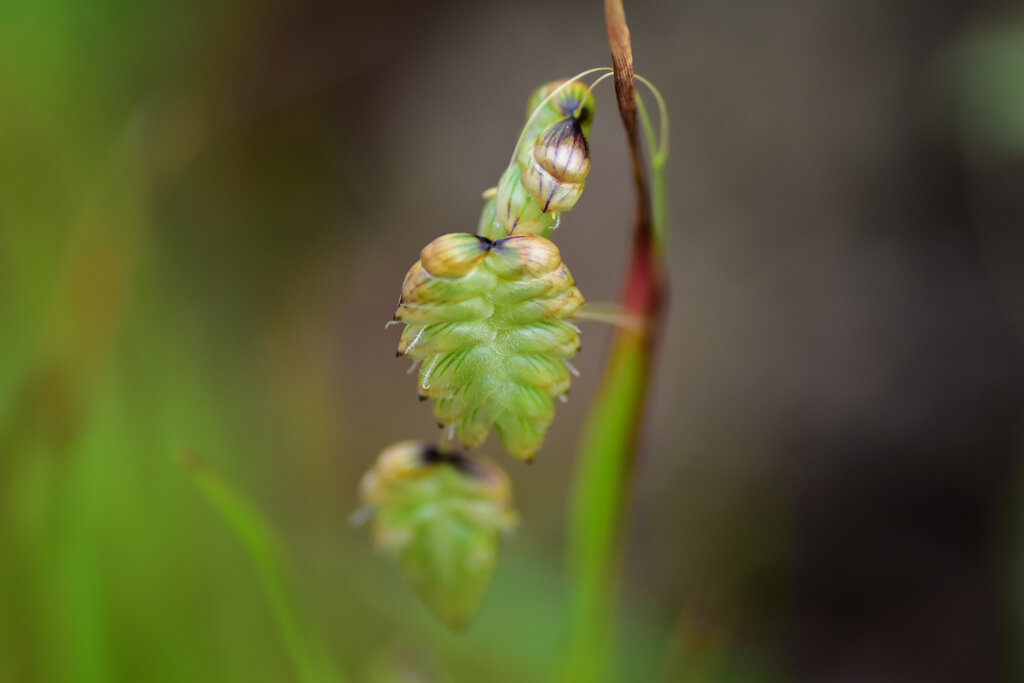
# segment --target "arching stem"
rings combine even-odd
[[[569,516],[568,566],[571,582],[570,639],[558,681],[595,683],[607,679],[612,661],[617,584],[621,563],[625,523],[652,367],[662,334],[667,288],[663,257],[664,209],[660,161],[652,164],[650,176],[644,163],[640,139],[638,109],[630,39],[621,0],[605,0],[605,11],[618,106],[629,143],[636,197],[632,251],[621,300],[624,313],[641,317],[647,323],[635,329],[619,328],[615,332],[600,391],[592,405],[581,440]],[[652,212],[651,185],[655,185],[659,206]]]

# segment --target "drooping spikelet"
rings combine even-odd
[[[433,400],[434,414],[443,428],[453,427],[457,436],[468,448],[481,444],[494,425],[505,448],[516,456],[530,461],[541,444],[554,414],[553,397],[564,395],[571,384],[569,359],[580,350],[578,329],[566,321],[584,302],[554,243],[538,235],[515,235],[495,240],[463,232],[441,236],[426,246],[406,276],[395,320],[406,323],[397,353],[423,362],[418,377],[420,396]]]
[[[405,441],[391,445],[381,453],[375,465],[364,477],[360,486],[362,500],[372,514],[372,524],[375,546],[395,555],[402,572],[434,614],[452,628],[462,628],[476,612],[489,584],[496,563],[500,533],[514,529],[517,519],[512,503],[510,483],[504,472],[494,464],[458,453],[442,452],[429,443]]]
[[[477,231],[493,240],[511,234],[546,234],[557,225],[559,212],[570,210],[581,196],[590,167],[590,157],[587,139],[594,110],[594,102],[585,84],[575,81],[558,90],[565,81],[555,81],[540,88],[531,95],[527,111],[528,121],[514,161],[506,170],[499,181],[494,195],[486,202]],[[538,110],[542,102],[553,93],[557,93]]]

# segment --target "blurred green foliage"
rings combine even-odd
[[[291,656],[300,680],[304,683],[341,683],[344,678],[332,663],[323,646],[299,617],[299,609],[294,602],[293,591],[282,544],[268,524],[248,500],[192,456],[188,455],[182,457],[182,464],[188,468],[197,484],[211,503],[220,513],[242,543],[261,580],[262,586],[280,629],[282,638]]]
[[[1024,20],[986,22],[972,28],[954,44],[941,64],[943,80],[955,101],[955,108],[967,150],[991,158],[1013,158],[1024,152]]]

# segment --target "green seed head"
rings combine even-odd
[[[401,570],[421,598],[438,618],[452,628],[463,628],[476,612],[489,584],[496,561],[500,534],[513,529],[517,525],[508,478],[496,465],[460,454],[440,452],[430,444],[406,440],[383,450],[374,467],[363,478],[360,489],[363,501],[373,512],[372,528],[375,546],[396,556]]]
[[[554,243],[537,235],[516,235],[494,241],[475,235],[457,233],[439,237],[422,250],[420,259],[408,272],[395,319],[406,323],[397,352],[423,362],[418,379],[420,396],[432,399],[435,416],[444,428],[451,428],[467,447],[480,445],[494,426],[508,452],[529,461],[540,447],[554,414],[553,397],[564,395],[569,390],[570,372],[567,360],[579,351],[579,331],[566,321],[584,302]]]

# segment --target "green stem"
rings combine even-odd
[[[592,405],[581,441],[569,517],[568,569],[571,581],[570,639],[558,680],[570,683],[596,683],[605,679],[612,664],[614,617],[624,524],[653,359],[660,337],[667,288],[664,274],[662,238],[665,232],[665,197],[662,170],[665,161],[663,149],[651,157],[650,177],[642,160],[637,123],[638,115],[649,141],[653,139],[652,126],[635,89],[630,42],[621,0],[606,0],[605,7],[619,108],[630,145],[637,199],[633,249],[621,301],[626,313],[642,316],[646,324],[639,330],[617,329],[600,391]]]
[[[659,140],[663,146],[650,155],[650,170],[653,231],[655,238],[655,247],[660,250],[664,248],[667,219],[667,204],[663,170],[668,156],[664,138]],[[654,129],[642,99],[637,95],[637,105],[644,136],[648,143],[655,139]]]

